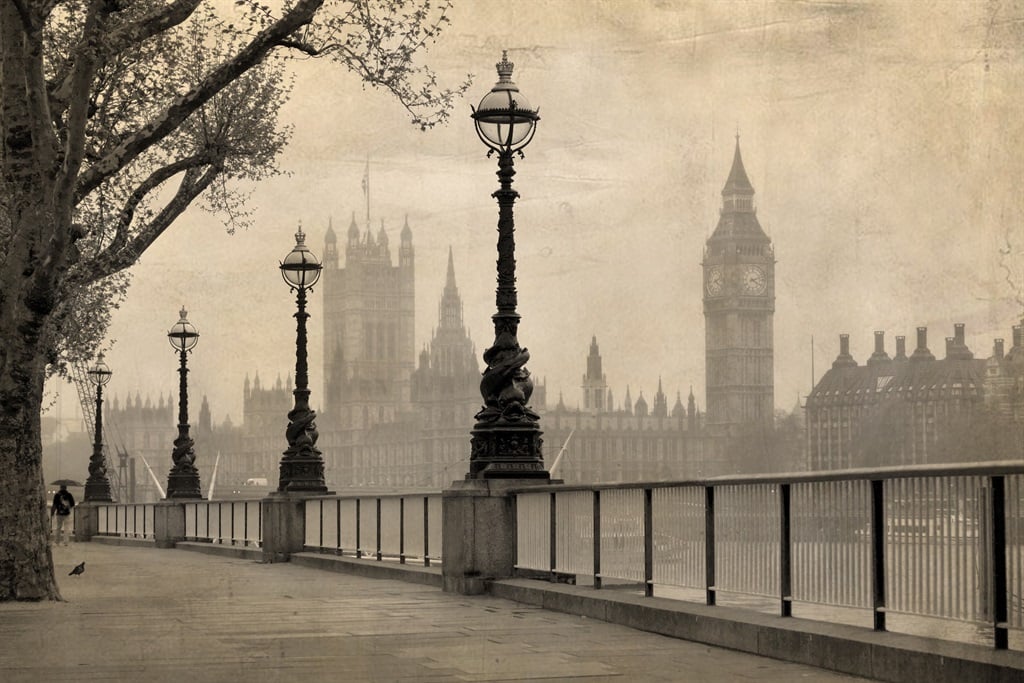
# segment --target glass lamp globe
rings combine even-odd
[[[98,354],[96,363],[87,371],[88,378],[94,385],[99,386],[106,385],[110,380],[112,372],[104,361],[104,355],[102,352]]]
[[[490,92],[486,94],[472,114],[479,137],[492,150],[502,153],[509,153],[521,150],[531,141],[539,119],[538,110],[533,108],[511,78],[514,66],[507,58],[507,51],[503,51],[502,61],[496,64],[499,79]]]
[[[195,328],[187,319],[187,310],[183,307],[180,311],[180,318],[178,322],[174,324],[167,334],[169,341],[173,348],[179,351],[189,351],[196,345],[199,335]]]
[[[279,265],[283,277],[290,287],[296,289],[303,289],[312,287],[318,280],[321,272],[322,266],[315,255],[311,252],[304,241],[305,237],[300,225],[295,236],[296,244],[293,249]]]

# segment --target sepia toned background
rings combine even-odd
[[[141,258],[126,303],[114,314],[108,362],[114,372],[108,395],[167,396],[177,389],[177,360],[165,336],[183,304],[202,336],[189,362],[190,396],[208,396],[215,424],[229,415],[239,423],[245,375],[271,381],[294,370],[294,299],[277,272],[300,221],[319,256],[329,221],[343,238],[353,214],[365,232],[366,204],[361,185],[369,158],[370,218],[375,235],[382,222],[394,248],[407,215],[416,251],[416,344],[430,339],[450,247],[472,337],[481,353],[492,341],[497,169],[474,133],[469,110],[492,86],[502,48],[516,65],[514,79],[541,115],[538,132],[516,169],[516,215],[521,343],[531,350],[530,370],[546,382],[549,400],[576,406],[590,337],[597,335],[609,384],[619,402],[627,388],[650,399],[661,377],[670,401],[691,387],[704,410],[704,331],[700,266],[703,244],[714,228],[738,133],[760,220],[776,251],[775,405],[790,411],[812,386],[812,336],[817,378],[837,354],[839,333],[850,333],[852,355],[862,363],[873,348],[872,331],[885,329],[891,355],[894,336],[927,325],[931,349],[939,354],[956,321],[966,323],[967,343],[977,356],[988,357],[995,337],[1007,338],[1024,311],[1024,6],[1018,2],[701,2],[456,0],[450,25],[425,58],[451,86],[473,72],[475,83],[446,126],[426,133],[412,127],[396,102],[325,62],[297,62],[294,93],[282,117],[296,129],[280,165],[289,173],[252,188],[253,229],[229,236],[216,218],[193,208]],[[322,401],[319,293],[310,302],[311,403]],[[72,411],[75,393],[66,390],[59,402]]]

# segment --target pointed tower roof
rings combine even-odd
[[[388,240],[387,235],[385,231],[384,222],[381,218],[380,227],[378,233],[377,240],[379,244],[384,245],[388,245]]]
[[[686,415],[686,412],[681,400],[681,392],[677,391],[677,398],[671,413],[672,417],[681,417]]]
[[[349,241],[358,241],[359,237],[359,228],[356,221],[354,211],[353,211],[352,215],[352,219],[349,227],[347,232]]]
[[[642,389],[638,398],[634,405],[634,414],[638,416],[643,417],[648,415],[648,405],[643,395]]]
[[[753,238],[760,242],[768,242],[769,239],[759,223],[753,202],[755,192],[744,167],[737,134],[732,167],[722,191],[722,206],[718,223],[708,243]]]
[[[456,283],[452,248],[450,245],[449,250],[446,281],[439,307],[439,327],[443,329],[453,329],[458,330],[463,327],[462,310],[462,304]]]
[[[411,241],[412,237],[412,233],[409,226],[408,217],[406,213],[403,227],[401,231],[401,240],[404,242]]]
[[[457,294],[452,246],[450,244],[449,249],[447,268],[446,281],[444,292],[447,294],[449,292],[453,292]]]
[[[333,222],[332,217],[329,217],[329,222],[327,230],[325,234],[325,244],[335,244],[337,241],[336,233],[333,229]]]
[[[739,142],[739,136],[737,133],[732,167],[724,187],[723,186],[722,195],[745,194],[754,195],[754,189],[747,175],[742,159]]]

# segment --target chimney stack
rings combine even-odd
[[[1022,343],[1022,325],[1017,325],[1013,327],[1013,347],[1017,348],[1021,347]]]
[[[898,361],[903,361],[907,360],[905,340],[905,336],[899,334],[896,338],[896,354],[894,359]]]
[[[973,354],[967,346],[965,342],[964,323],[956,323],[954,326],[954,336],[950,352],[947,350],[947,357],[963,360],[968,360],[973,359]]]
[[[917,327],[917,346],[910,359],[915,361],[928,360],[934,360],[934,356],[929,350],[927,346],[927,327]]]
[[[890,360],[884,348],[884,331],[874,331],[875,343],[875,347],[873,353],[867,362],[868,365],[872,365]]]
[[[832,366],[833,368],[848,367],[856,367],[857,363],[852,357],[849,352],[849,334],[840,334],[840,352]]]
[[[1004,339],[998,338],[994,340],[993,356],[998,360],[1002,360],[1004,357]]]

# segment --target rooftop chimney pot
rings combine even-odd
[[[905,343],[906,339],[904,335],[897,335],[895,339],[896,339],[896,358],[906,360],[906,347]]]
[[[934,360],[934,356],[927,347],[927,327],[922,326],[917,328],[917,347],[911,357],[911,360]]]

